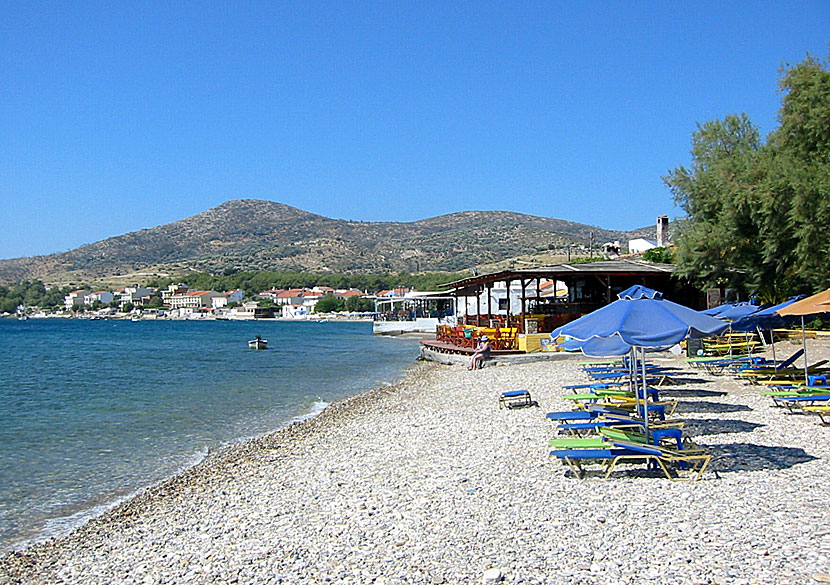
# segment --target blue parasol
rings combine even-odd
[[[650,296],[646,294],[633,298],[623,298],[558,328],[551,333],[551,337],[568,336],[583,343],[582,348],[590,351],[595,348],[627,345],[636,360],[637,349],[641,349],[641,359],[644,402],[647,393],[645,386],[645,352],[647,348],[653,349],[669,347],[687,338],[698,338],[719,334],[728,327],[728,323],[663,298],[661,293]],[[647,436],[648,432],[647,404],[644,404],[643,412]]]

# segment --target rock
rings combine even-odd
[[[490,568],[485,571],[482,578],[483,582],[488,583],[498,582],[503,581],[504,577],[500,569],[494,568]]]

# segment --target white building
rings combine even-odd
[[[85,304],[90,305],[97,301],[103,304],[109,304],[114,300],[114,296],[111,292],[105,291],[96,291],[98,292],[93,292],[85,296],[83,300]]]
[[[65,298],[64,303],[66,308],[69,309],[75,306],[79,306],[85,304],[85,297],[91,293],[85,289],[80,289],[75,291],[70,292]]]
[[[317,302],[326,295],[319,293],[308,293],[304,293],[302,300],[302,305],[308,313],[314,312]]]
[[[170,297],[168,301],[171,309],[192,308],[208,308],[213,306],[213,299],[225,296],[220,293],[213,291],[190,291],[181,295],[174,295]]]
[[[302,289],[289,289],[279,293],[273,301],[278,305],[302,305],[306,291]]]
[[[520,281],[511,281],[509,295],[505,282],[495,282],[493,288],[484,290],[477,296],[459,296],[455,308],[457,316],[469,315],[473,316],[479,314],[508,315],[508,308],[511,315],[521,314],[522,304],[522,289]],[[562,283],[556,283],[552,281],[540,281],[538,285],[540,298],[553,296],[559,288],[563,287]],[[536,290],[537,286],[536,281],[532,280],[526,284],[525,295],[526,309],[529,300],[537,298]]]
[[[154,296],[155,292],[154,290],[137,285],[133,285],[124,288],[122,292],[120,292],[119,304],[123,305],[127,303],[138,304],[143,304],[148,301]]]
[[[276,304],[280,304],[278,298],[281,293],[285,292],[284,289],[271,289],[271,290],[260,292],[257,296],[262,299],[269,299]]]
[[[181,283],[177,284],[170,284],[168,288],[161,291],[161,295],[164,303],[169,305],[169,299],[173,296],[178,296],[186,294],[189,290],[189,287],[184,284]]]
[[[227,302],[230,303],[236,302],[237,303],[242,303],[244,299],[244,292],[240,289],[235,289],[231,291],[227,291],[224,293],[227,298]]]
[[[281,317],[287,319],[308,319],[309,310],[302,305],[283,304],[281,307]]]
[[[629,253],[634,254],[640,254],[648,250],[658,247],[656,241],[646,239],[642,238],[637,238],[639,239],[629,240],[628,245],[629,249]]]

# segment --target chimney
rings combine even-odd
[[[665,247],[668,242],[668,216],[658,216],[657,219],[657,247]]]

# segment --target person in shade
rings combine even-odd
[[[484,360],[490,356],[491,349],[489,337],[485,335],[480,337],[477,345],[470,359],[468,369],[472,370],[480,368]]]

